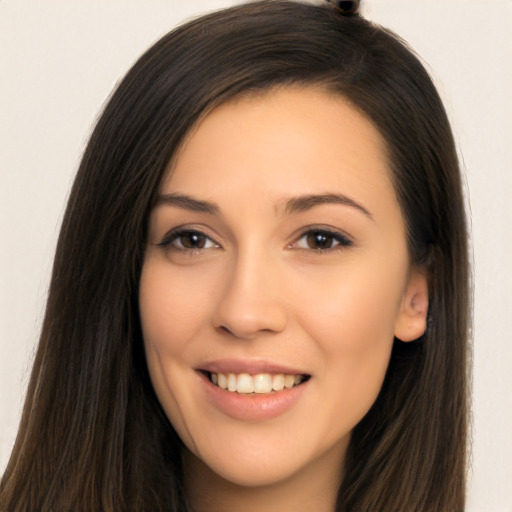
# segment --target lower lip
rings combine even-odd
[[[307,386],[309,381],[284,390],[267,394],[242,394],[225,390],[212,383],[206,375],[200,374],[208,400],[218,409],[226,415],[238,420],[245,421],[263,421],[275,418],[283,414],[294,406],[298,401],[304,392]]]

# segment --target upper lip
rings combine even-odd
[[[280,374],[303,375],[309,375],[308,373],[298,368],[290,366],[286,364],[277,363],[272,361],[257,359],[259,360],[227,359],[219,359],[204,363],[197,367],[197,371],[202,371],[212,373],[221,373],[225,374],[229,373],[240,374],[238,373],[258,374],[265,373]]]

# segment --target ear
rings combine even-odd
[[[426,330],[429,299],[428,294],[428,282],[426,274],[422,269],[412,268],[410,273],[405,291],[402,299],[402,303],[395,324],[395,337],[404,342],[414,341],[422,336]]]

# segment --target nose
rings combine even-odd
[[[222,291],[218,299],[213,316],[213,324],[216,329],[229,333],[236,338],[250,340],[264,333],[278,333],[284,330],[288,321],[288,316],[285,298],[279,277],[279,270],[276,265],[272,263],[271,258],[254,253],[244,255],[239,254],[227,273]]]

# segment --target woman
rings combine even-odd
[[[58,245],[45,320],[16,446],[2,481],[0,508],[8,510],[234,510],[240,508],[259,510],[463,510],[466,463],[466,356],[468,301],[466,230],[458,166],[450,129],[440,100],[422,65],[398,38],[354,15],[347,15],[331,6],[275,1],[238,6],[191,22],[161,39],[135,64],[111,98],[88,144],[71,194]]]

